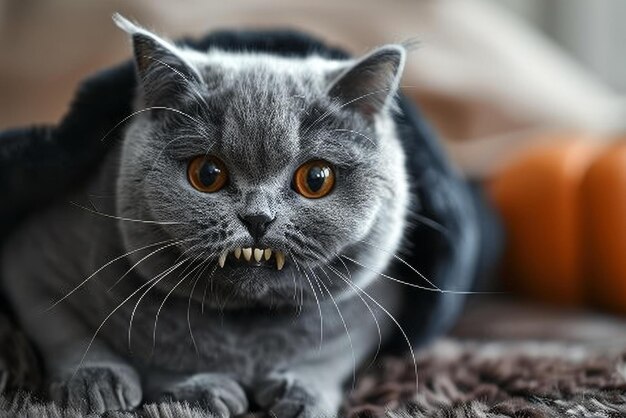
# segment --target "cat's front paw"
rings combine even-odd
[[[276,374],[268,377],[257,384],[256,389],[254,393],[256,402],[264,409],[268,412],[269,416],[273,418],[334,418],[337,414],[337,408],[329,402],[320,392],[319,388],[315,388],[298,379],[297,377],[289,374]]]
[[[51,399],[60,406],[73,409],[85,413],[102,413],[107,411],[132,410],[140,404],[142,397],[142,392],[138,376],[134,370],[129,367],[113,365],[100,365],[96,366],[88,366],[78,369],[75,373],[71,372],[63,373],[53,377],[49,387]]]
[[[248,402],[247,397],[241,385],[231,378],[225,375],[209,373],[204,373],[192,376],[184,380],[171,385],[164,390],[161,396],[162,399],[184,401],[186,401],[199,404],[217,417],[226,418],[242,414],[248,410]]]

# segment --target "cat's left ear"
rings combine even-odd
[[[336,100],[342,105],[355,109],[367,117],[371,118],[389,108],[397,91],[404,66],[406,51],[402,45],[387,45],[373,51],[360,59],[337,77],[331,84],[327,95]]]
[[[177,47],[145,29],[138,26],[117,13],[112,16],[115,23],[132,37],[135,64],[147,106],[172,106],[178,95],[203,83],[201,77],[195,68],[186,59],[182,57]]]

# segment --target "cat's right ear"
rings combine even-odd
[[[368,118],[372,118],[387,109],[393,106],[393,98],[397,92],[405,61],[406,51],[402,45],[388,45],[377,49],[358,60],[352,65],[341,73],[331,84],[328,91],[328,95],[342,105],[358,111]]]
[[[172,106],[179,94],[203,84],[202,78],[194,67],[182,57],[177,47],[145,29],[138,26],[117,13],[113,17],[114,23],[131,36],[134,53],[134,59],[146,106]]]

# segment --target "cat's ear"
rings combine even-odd
[[[336,100],[342,105],[355,109],[370,119],[388,108],[392,103],[398,88],[404,65],[406,52],[404,47],[400,45],[387,45],[373,51],[360,59],[337,76],[330,85],[327,95]]]
[[[116,13],[113,17],[114,23],[131,36],[133,47],[135,64],[140,83],[143,90],[145,103],[148,106],[171,106],[179,95],[202,84],[202,78],[192,64],[182,57],[177,47],[145,29],[138,26]]]

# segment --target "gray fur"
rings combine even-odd
[[[70,199],[88,207],[71,207],[64,201],[34,217],[7,242],[2,257],[4,285],[24,325],[42,352],[49,372],[52,398],[71,407],[88,410],[133,409],[142,400],[168,396],[184,400],[204,400],[209,410],[223,417],[237,414],[249,407],[243,394],[249,393],[259,405],[280,417],[333,415],[338,408],[342,385],[378,344],[378,325],[384,339],[394,327],[388,315],[398,312],[398,288],[366,269],[347,271],[338,254],[346,255],[376,271],[384,271],[401,239],[408,205],[408,191],[403,154],[392,119],[393,99],[404,61],[404,50],[396,46],[383,47],[356,61],[331,61],[316,57],[300,59],[212,50],[203,52],[181,50],[119,17],[117,22],[132,35],[141,89],[138,93],[137,112],[123,138],[95,176]],[[300,196],[290,187],[295,168],[312,158],[329,160],[337,172],[337,183],[328,197],[312,200]],[[230,183],[216,194],[199,193],[187,182],[186,169],[189,159],[206,153],[219,156],[228,168]],[[283,271],[268,268],[217,266],[217,256],[228,249],[257,246],[283,250],[288,257]],[[263,213],[276,219],[259,242],[255,243],[239,217]],[[78,286],[77,290],[51,310],[42,311]],[[385,312],[357,289],[362,289],[389,311]],[[83,286],[81,282],[105,264],[105,268]],[[385,253],[363,242],[387,249]]]

